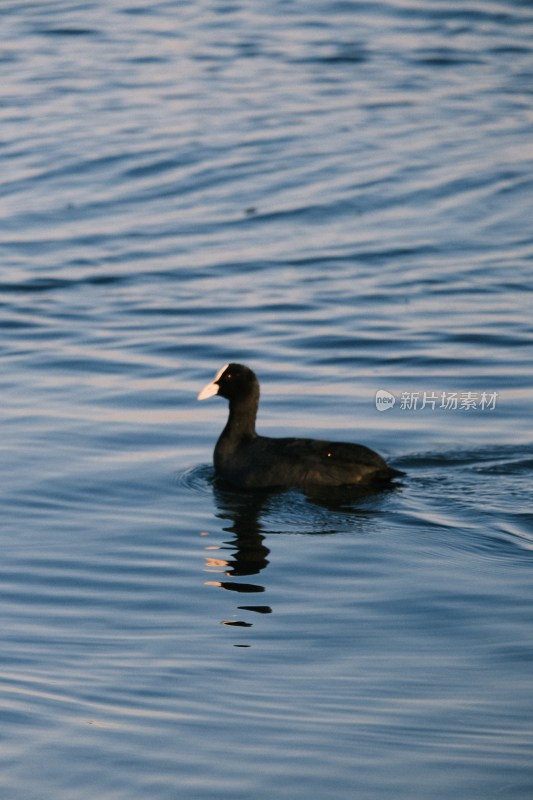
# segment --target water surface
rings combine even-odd
[[[289,2],[285,3],[55,2],[3,2],[0,14],[0,210],[1,494],[0,629],[1,791],[6,800],[154,798],[307,798],[527,800],[531,797],[533,616],[531,228],[533,22],[529,5],[521,2]],[[251,364],[263,382],[259,429],[271,435],[308,434],[369,444],[407,474],[395,490],[361,496],[243,495],[216,483],[210,455],[226,416],[223,400],[195,403],[198,390],[230,359]],[[376,410],[379,389],[395,396],[393,409]]]

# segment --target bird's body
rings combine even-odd
[[[222,368],[198,396],[200,400],[218,394],[229,400],[229,415],[227,423],[217,442],[214,452],[215,473],[234,486],[245,489],[287,488],[291,487],[308,488],[315,486],[330,487],[377,484],[387,482],[400,473],[392,468],[376,453],[364,445],[304,438],[275,438],[258,435],[255,428],[259,399],[259,382],[251,369],[239,364],[229,364]]]

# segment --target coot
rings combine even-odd
[[[302,438],[271,438],[258,435],[255,428],[259,399],[259,382],[253,371],[244,365],[231,363],[224,366],[198,395],[199,401],[218,394],[229,400],[229,419],[214,449],[214,464],[216,473],[233,486],[245,489],[287,488],[291,487],[308,488],[315,486],[365,486],[388,482],[400,473],[392,468],[376,453],[363,445]]]

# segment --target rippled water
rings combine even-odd
[[[1,339],[0,777],[2,799],[305,798],[528,800],[532,795],[533,697],[532,332],[532,229],[533,15],[527,2],[276,2],[3,2],[0,11],[0,317]],[[197,405],[196,394],[222,364],[235,359],[253,365],[262,380],[261,430],[272,435],[299,433],[367,443],[407,474],[395,490],[362,496],[282,494],[242,495],[217,485],[209,462],[227,410],[220,399]],[[394,396],[393,408],[376,410],[377,391]]]

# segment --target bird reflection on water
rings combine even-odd
[[[294,515],[295,501],[294,493],[278,492],[244,492],[235,490],[219,479],[213,478],[213,493],[217,509],[217,518],[231,523],[222,530],[232,534],[232,538],[219,545],[205,547],[208,554],[205,564],[206,572],[222,572],[230,580],[206,581],[204,585],[213,586],[241,594],[259,594],[265,592],[265,585],[256,581],[244,581],[240,579],[258,575],[268,566],[270,550],[265,543],[265,534],[281,532],[267,530],[260,521],[271,512],[278,518],[280,498],[287,511],[287,516]],[[336,533],[347,528],[351,531],[360,532],[368,528],[369,520],[380,510],[382,498],[397,487],[381,489],[345,487],[327,491],[317,490],[305,495],[297,493],[301,515],[297,532],[323,535]],[[238,605],[239,610],[263,614],[272,614],[272,608],[265,604],[259,604]],[[241,620],[223,620],[222,624],[234,627],[252,627],[252,623]],[[221,551],[231,551],[231,555],[221,558]]]
[[[226,559],[206,559],[206,570],[223,571],[225,575],[231,578],[258,575],[268,564],[269,549],[264,544],[264,537],[260,530],[260,517],[268,497],[266,493],[243,494],[225,488],[214,482],[214,496],[218,510],[217,517],[232,523],[223,530],[233,534],[234,538],[226,542],[217,549],[232,550],[232,555]],[[226,580],[222,581],[207,581],[206,585],[215,586],[230,591],[246,594],[255,594],[264,592],[266,587],[257,583]],[[268,605],[251,605],[239,606],[240,610],[264,614],[270,614],[272,610]],[[223,620],[222,624],[234,627],[252,627],[252,623],[241,620]]]

